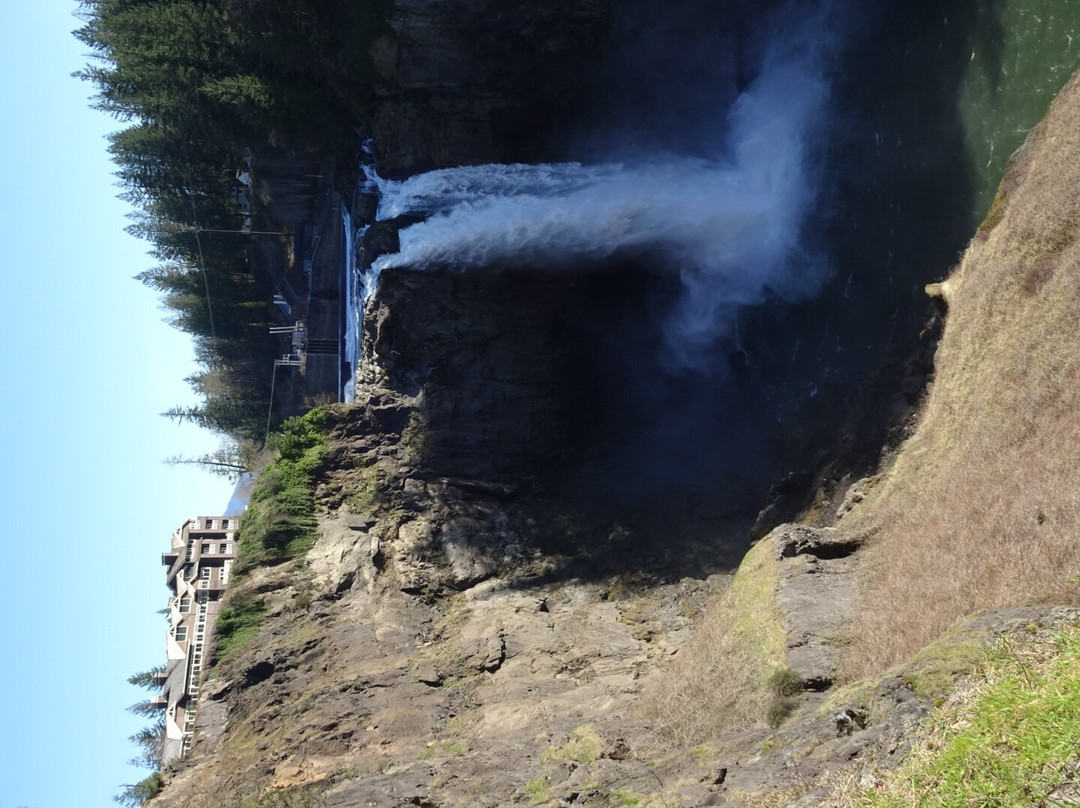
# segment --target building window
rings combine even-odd
[[[200,578],[206,580],[210,579],[211,573],[211,568],[207,566],[208,567],[202,567],[200,571]]]
[[[222,554],[229,554],[229,543],[221,543],[219,551]]]
[[[221,529],[228,529],[230,525],[230,520],[226,519],[222,519],[221,524]]]
[[[175,628],[175,638],[177,642],[185,642],[187,638],[187,626],[182,625]]]
[[[181,613],[186,613],[190,611],[191,605],[191,597],[180,597],[178,608]]]
[[[205,529],[209,530],[214,528],[213,527],[213,520],[211,519],[206,519],[205,522]]]
[[[213,551],[211,549],[212,545],[208,543],[203,543],[201,547],[201,554],[208,554]]]

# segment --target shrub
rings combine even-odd
[[[798,705],[797,699],[776,696],[772,699],[766,709],[766,720],[769,726],[773,728],[779,727],[795,710]]]
[[[785,666],[775,670],[768,680],[767,685],[772,694],[772,698],[766,710],[766,720],[770,727],[778,727],[797,707],[799,702],[796,696],[803,691],[801,679],[795,671]]]
[[[301,554],[311,547],[317,537],[314,495],[314,476],[329,442],[326,428],[328,409],[322,406],[303,416],[287,419],[280,433],[273,435],[267,446],[276,452],[276,459],[265,468],[254,485],[248,507],[240,521],[237,533],[238,554],[242,570],[257,564],[276,563]]]
[[[262,599],[250,593],[234,593],[226,602],[219,614],[215,625],[214,636],[214,659],[216,664],[248,643],[257,635],[266,607]]]
[[[123,790],[113,798],[115,802],[130,808],[138,808],[156,796],[161,792],[164,783],[160,772],[153,772],[152,774],[137,783],[123,786]]]
[[[770,689],[776,697],[792,697],[798,695],[802,690],[802,682],[798,674],[793,670],[785,666],[777,669],[769,678],[768,683]]]

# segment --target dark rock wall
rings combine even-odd
[[[597,48],[609,27],[610,0],[552,0],[548,2],[477,0],[398,0],[389,22],[389,31],[378,40],[372,52],[380,98],[373,109],[372,132],[380,173],[392,179],[436,168],[491,162],[525,161],[550,158],[567,112],[579,97],[588,75],[594,70]]]
[[[362,376],[377,388],[417,398],[425,427],[425,462],[439,474],[496,479],[539,479],[591,500],[678,499],[690,489],[698,500],[724,496],[724,511],[754,511],[767,488],[773,454],[767,404],[746,374],[745,356],[735,359],[739,367],[723,368],[725,349],[719,349],[717,373],[711,378],[675,378],[659,364],[660,322],[678,289],[675,276],[636,265],[466,276],[385,274],[367,321]],[[748,26],[775,3],[684,0],[660,12],[639,0],[554,0],[538,3],[480,0],[398,0],[372,55],[380,88],[371,123],[377,170],[388,179],[464,164],[601,156],[597,149],[622,146],[679,150],[697,136],[683,125],[690,94],[664,90],[683,83],[719,85],[711,106],[719,110],[751,77],[739,57]],[[373,226],[365,239],[363,262],[396,249],[395,222]]]
[[[366,318],[366,354],[382,375],[381,386],[415,398],[423,426],[423,463],[439,475],[503,481],[534,480],[579,463],[610,407],[607,342],[601,333],[606,299],[644,294],[648,279],[634,273],[585,275],[561,272],[444,274],[387,272]]]

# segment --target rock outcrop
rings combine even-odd
[[[770,533],[778,559],[777,603],[781,613],[781,623],[786,631],[787,665],[796,674],[803,690],[819,692],[830,688],[838,678],[838,656],[849,624],[856,612],[860,590],[860,579],[853,554],[858,548],[858,541],[836,528],[815,529],[799,525],[784,525]]]

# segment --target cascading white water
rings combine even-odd
[[[665,270],[678,274],[684,291],[665,323],[667,356],[674,367],[708,370],[710,347],[733,332],[737,310],[774,296],[791,302],[816,293],[829,272],[824,255],[806,247],[805,224],[821,198],[819,177],[811,149],[826,117],[829,94],[825,61],[836,40],[827,2],[808,13],[787,5],[777,16],[756,77],[729,109],[724,130],[715,132],[715,140],[694,154],[650,153],[598,164],[488,165],[434,171],[394,183],[368,173],[381,195],[377,218],[385,220],[405,213],[426,215],[426,219],[400,231],[400,252],[378,258],[366,282],[389,270],[586,267],[592,261],[630,254],[646,254]]]
[[[354,245],[359,234],[351,236],[349,248],[345,250],[344,267],[343,271],[345,284],[344,295],[347,302],[344,325],[345,365],[351,369],[350,377],[343,382],[341,394],[345,402],[352,403],[355,398],[355,372],[359,347],[358,343],[362,317],[362,303],[357,305],[357,300],[363,300],[357,287],[363,283],[363,277],[356,266]],[[341,207],[343,233],[354,234],[352,216],[346,206]]]

